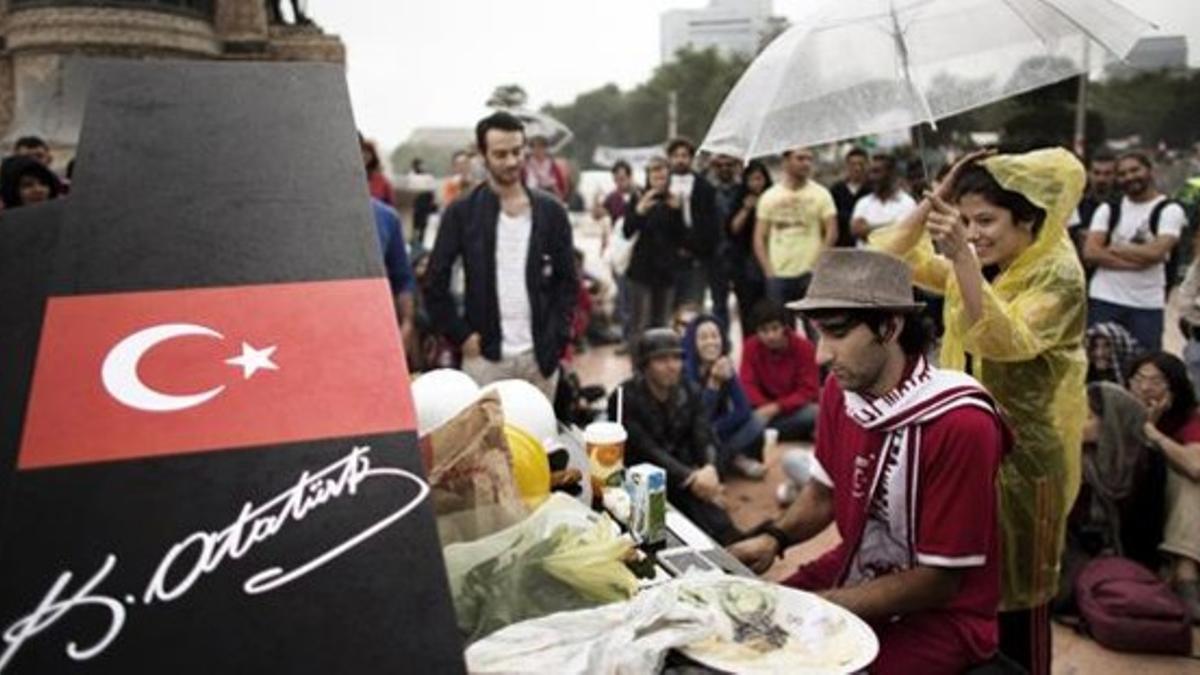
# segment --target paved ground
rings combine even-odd
[[[1200,674],[1200,661],[1175,658],[1121,654],[1104,649],[1092,641],[1077,635],[1071,629],[1055,625],[1053,636],[1053,675],[1079,675],[1136,673],[1140,675],[1165,675]],[[769,471],[765,480],[761,482],[733,479],[727,485],[731,500],[731,514],[740,527],[751,527],[779,512],[774,499],[774,488],[782,479],[778,452],[766,458]],[[615,355],[613,347],[591,349],[577,358],[577,366],[584,382],[602,384],[610,389],[628,377],[630,372],[629,358]],[[765,576],[771,579],[780,579],[792,571],[800,563],[813,558],[837,542],[837,531],[832,527],[813,541],[794,547]],[[1200,650],[1200,628],[1193,631],[1195,644]],[[780,451],[792,446],[784,444]]]

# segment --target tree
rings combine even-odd
[[[699,142],[703,138],[725,97],[749,64],[749,60],[742,57],[725,57],[712,48],[700,52],[686,47],[678,53],[675,59],[656,68],[649,80],[624,93],[613,83],[581,94],[569,105],[546,105],[542,110],[566,124],[576,136],[564,153],[580,167],[590,166],[596,145],[641,146],[662,143],[666,140],[668,103],[672,90],[677,94],[678,132]]]
[[[496,87],[486,103],[488,107],[495,108],[508,109],[523,108],[527,104],[529,97],[524,88],[518,84],[507,84]]]

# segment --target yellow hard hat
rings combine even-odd
[[[518,427],[511,424],[505,424],[504,430],[507,443],[511,454],[514,478],[520,495],[529,508],[536,508],[550,493],[551,474],[548,457],[542,445],[530,434]]]

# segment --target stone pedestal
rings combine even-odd
[[[6,154],[14,139],[33,134],[47,140],[56,156],[55,167],[61,170],[71,156],[79,133],[86,84],[84,69],[71,66],[76,57],[239,59],[345,63],[345,49],[340,40],[315,26],[269,25],[266,4],[261,0],[215,0],[210,17],[202,13],[161,9],[148,2],[145,7],[89,5],[78,0],[13,7],[0,0],[0,154]]]

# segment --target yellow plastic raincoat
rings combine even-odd
[[[1084,272],[1066,232],[1066,224],[1083,191],[1086,173],[1078,160],[1064,149],[1046,149],[1019,155],[998,155],[982,163],[1003,188],[1020,193],[1048,214],[1034,242],[1011,265],[983,287],[983,317],[976,323],[969,322],[951,262],[935,254],[928,235],[910,250],[901,250],[897,228],[878,231],[871,239],[872,245],[905,259],[913,269],[916,285],[945,296],[945,328],[940,359],[942,368],[969,371],[998,401],[1015,431],[1016,445],[1002,463],[999,480],[1002,554],[1003,611],[1026,609],[1049,602],[1056,592],[1066,521],[1080,484],[1082,425],[1086,417],[1086,357],[1083,345],[1086,322],[1086,292]]]

